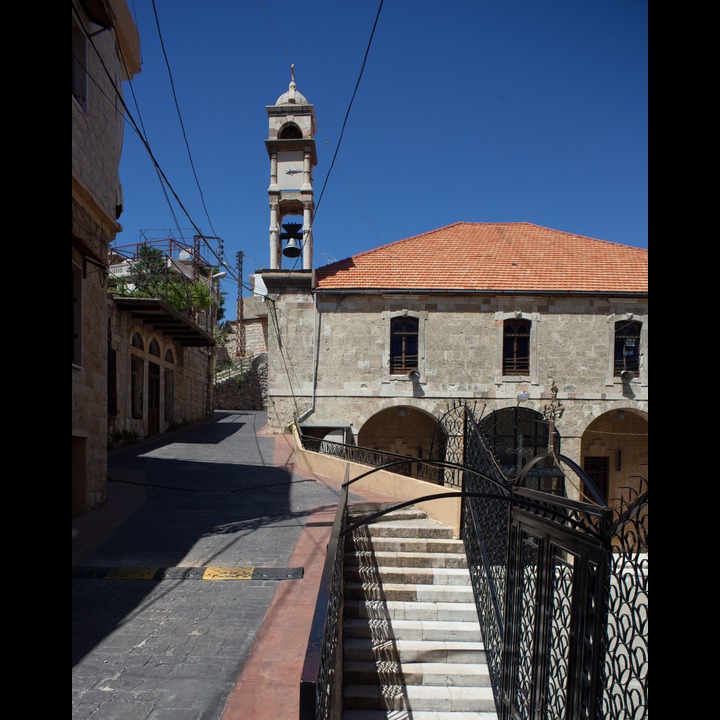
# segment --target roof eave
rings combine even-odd
[[[562,290],[518,289],[470,289],[466,288],[454,289],[420,288],[373,288],[351,287],[321,288],[315,287],[312,291],[318,294],[467,294],[490,295],[576,296],[629,297],[648,298],[648,291],[598,290]]]

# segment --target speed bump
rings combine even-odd
[[[253,578],[253,568],[235,567],[207,567],[203,574],[202,579],[207,580],[248,580]]]
[[[202,580],[225,581],[244,581],[302,579],[304,570],[302,567],[294,568],[268,568],[225,566],[187,567],[188,566],[163,568],[153,567],[110,567],[87,566],[72,568],[72,577],[76,579],[148,580]]]

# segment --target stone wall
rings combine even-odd
[[[553,383],[564,412],[555,421],[565,455],[581,465],[584,454],[592,454],[589,426],[600,417],[612,441],[601,449],[604,454],[621,450],[629,460],[621,474],[611,469],[610,485],[616,488],[633,472],[647,475],[648,327],[647,299],[611,297],[513,297],[448,294],[444,295],[319,295],[316,329],[312,293],[278,294],[269,306],[271,326],[278,328],[279,343],[274,333],[269,336],[268,423],[273,432],[286,432],[296,417],[317,427],[349,424],[357,440],[364,425],[385,410],[386,426],[373,425],[374,437],[385,436],[396,444],[406,441],[401,425],[400,408],[413,408],[440,419],[451,403],[462,401],[474,406],[479,417],[516,405],[519,392],[529,393],[522,406],[543,415],[553,401]],[[419,318],[419,381],[389,373],[390,320],[404,313]],[[632,318],[642,322],[640,373],[627,385],[613,374],[615,320]],[[505,376],[502,368],[504,319],[520,317],[531,321],[529,375]],[[616,411],[622,409],[635,413],[638,448],[626,436]],[[582,488],[570,487],[569,496],[581,499]]]
[[[206,418],[212,414],[212,348],[184,347],[136,320],[128,313],[113,306],[111,325],[110,346],[116,353],[117,414],[108,416],[106,411],[109,438],[125,436],[144,438],[149,435],[148,412],[148,363],[152,362],[160,366],[159,418],[159,433],[165,432],[173,424],[184,424]],[[143,408],[141,417],[132,417],[131,376],[131,357],[141,358],[143,362]],[[157,341],[160,351],[158,356],[148,353],[152,340]],[[132,339],[136,335],[140,338],[141,348],[132,346]]]
[[[249,374],[245,377],[236,376],[215,384],[214,389],[214,408],[226,410],[265,410],[267,401],[267,356],[265,355],[254,362]]]
[[[123,124],[122,107],[116,98],[122,87],[120,62],[117,53],[118,39],[114,30],[95,33],[87,53],[87,97],[81,101],[72,96],[72,211],[71,215],[73,290],[73,328],[74,342],[72,372],[72,495],[73,517],[99,506],[106,498],[107,435],[107,386],[108,308],[106,272],[108,248],[118,232],[117,214],[119,180],[118,173],[122,144]],[[76,11],[85,27],[91,27],[81,3],[73,2],[73,19]]]

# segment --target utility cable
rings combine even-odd
[[[339,139],[334,152],[330,167],[327,174],[317,203],[315,208],[314,219],[317,217],[317,213],[338,153],[352,105],[355,97],[362,77],[369,53],[372,41],[382,8],[383,4],[383,0],[381,0],[378,8],[370,37],[366,49],[360,72],[349,104],[346,113],[342,126]]]
[[[197,174],[189,145],[185,128],[179,106],[175,89],[174,82],[170,65],[165,48],[156,7],[155,0],[152,0],[152,4],[158,35],[163,56],[167,69],[173,98],[181,128],[183,137],[187,151],[190,164],[207,218],[214,235],[218,235],[214,228],[206,206],[204,196]],[[222,245],[221,247],[220,258],[223,258]]]

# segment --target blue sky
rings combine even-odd
[[[235,299],[249,296],[249,274],[269,266],[269,160],[264,142],[268,135],[267,108],[288,88],[294,63],[297,89],[315,106],[318,162],[313,171],[316,212],[313,230],[315,267],[460,221],[479,222],[525,222],[622,244],[648,248],[648,9],[646,0],[434,0],[312,0],[302,3],[279,0],[127,0],[141,36],[142,70],[123,90],[128,110],[120,171],[125,203],[115,247],[171,232],[192,242],[193,233],[222,239],[211,243],[231,268],[221,287],[227,295],[225,320],[235,319]],[[143,129],[152,154],[171,187],[163,188],[151,157],[132,125]],[[242,278],[238,278],[237,252],[242,252]]]

